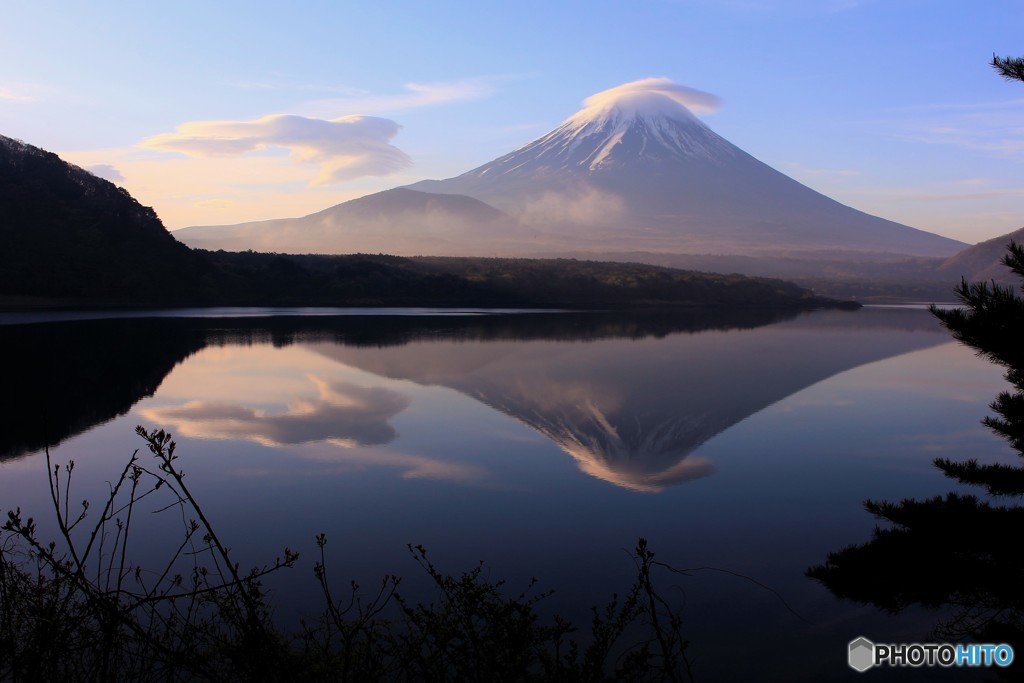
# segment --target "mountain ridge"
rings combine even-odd
[[[844,205],[771,168],[715,133],[681,102],[680,87],[660,79],[644,79],[587,97],[584,107],[549,132],[509,153],[450,179],[421,181],[398,188],[444,196],[453,206],[448,215],[451,231],[422,217],[406,215],[396,222],[397,209],[386,206],[384,193],[376,193],[391,252],[406,255],[510,255],[535,257],[574,250],[588,258],[609,252],[791,256],[812,259],[820,252],[850,251],[869,256],[950,257],[967,244],[868,214]],[[308,228],[326,211],[348,217],[353,200],[308,216],[265,224],[238,224],[235,232],[259,239],[264,248],[287,252],[308,251],[309,241],[291,241],[289,236]],[[322,252],[345,245],[347,251],[373,251],[380,241],[363,227],[366,217],[333,222]],[[492,221],[478,214],[467,215],[451,197],[470,197],[508,215],[508,220]],[[198,245],[202,232],[225,231],[224,227],[197,226],[180,231],[182,240]],[[237,239],[220,244],[221,248],[244,248]]]
[[[199,259],[167,231],[152,208],[141,205],[125,190],[61,159],[55,154],[11,138],[0,136],[0,255],[0,293],[10,297],[43,297],[74,300],[86,295],[113,301],[130,301],[143,298],[168,300],[191,293],[192,277],[203,267]]]
[[[396,236],[404,237],[410,246],[421,244],[428,246],[445,245],[449,255],[468,255],[460,251],[459,237],[471,236],[477,226],[489,226],[496,242],[519,227],[511,217],[490,205],[469,196],[426,193],[400,187],[360,197],[297,219],[275,219],[233,225],[193,226],[173,231],[176,237],[194,248],[269,251],[304,254],[375,253],[391,253],[390,245]],[[409,224],[417,226],[418,234],[413,237],[404,231]],[[287,249],[280,248],[282,241],[288,245]]]
[[[0,308],[158,306],[387,306],[507,308],[595,308],[735,306],[798,309],[837,305],[794,285],[777,280],[703,274],[651,266],[559,260],[456,258],[418,259],[381,255],[322,256],[192,250],[169,233],[151,208],[142,206],[124,190],[42,149],[0,136]],[[415,208],[439,206],[442,216],[451,205],[487,217],[502,217],[499,212],[471,198],[454,198],[397,189],[386,195],[388,207],[402,202]],[[375,198],[357,204],[372,209]]]
[[[953,255],[938,267],[938,272],[956,278],[964,278],[971,282],[976,281],[993,281],[1004,284],[1016,284],[1018,278],[1001,261],[1007,253],[1007,248],[1011,240],[1024,245],[1024,227],[1015,231],[981,242]]]

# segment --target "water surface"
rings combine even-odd
[[[133,434],[136,423],[173,432],[190,485],[243,564],[269,561],[287,545],[304,553],[299,567],[273,585],[281,619],[317,606],[311,571],[316,532],[329,534],[333,576],[372,585],[386,571],[407,575],[410,591],[422,584],[404,544],[424,544],[442,570],[460,572],[485,559],[493,578],[506,577],[516,589],[534,575],[555,592],[548,607],[583,621],[589,607],[628,587],[633,570],[627,551],[644,535],[660,559],[692,573],[663,578],[666,595],[685,601],[684,616],[699,681],[777,672],[777,681],[855,676],[845,665],[845,643],[862,634],[878,642],[922,641],[935,616],[916,612],[896,618],[837,600],[802,573],[833,549],[867,540],[875,522],[861,509],[863,500],[937,495],[956,488],[930,464],[936,455],[1014,461],[1014,453],[978,423],[1003,383],[999,371],[958,345],[921,309],[869,309],[781,316],[766,312],[623,315],[538,313],[507,315],[149,317],[0,325],[11,406],[0,442],[0,507],[20,506],[44,518],[48,493],[41,449],[47,442],[56,461],[75,459],[78,497],[99,497],[139,441]]]

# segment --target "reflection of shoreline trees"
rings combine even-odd
[[[51,446],[126,413],[141,399],[153,395],[176,364],[208,345],[201,333],[170,320],[137,321],[122,319],[58,324],[0,325],[0,346],[3,350],[4,414],[4,428],[0,434],[0,462]]]
[[[962,484],[983,487],[994,501],[955,492],[925,500],[906,499],[898,503],[867,501],[866,510],[892,525],[876,529],[870,542],[829,553],[825,564],[812,567],[806,572],[838,596],[876,606],[895,613],[913,605],[950,608],[952,616],[938,625],[934,635],[941,639],[1012,643],[1020,652],[1024,647],[1024,564],[1016,541],[1024,524],[1024,508],[1019,504],[996,504],[996,500],[1024,496],[1024,465],[984,464],[974,459],[959,461],[941,458],[934,462],[945,474]],[[1024,459],[1024,296],[1017,295],[1012,287],[964,281],[956,291],[965,308],[932,311],[956,338],[991,361],[1007,368],[1005,376],[1014,389],[1001,393],[990,406],[997,416],[984,418],[983,423],[1006,440]],[[1024,246],[1012,243],[1003,263],[1024,279]]]

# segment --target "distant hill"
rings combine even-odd
[[[192,247],[236,251],[251,250],[307,254],[394,253],[396,245],[402,245],[401,254],[481,255],[480,250],[471,247],[484,238],[492,245],[488,255],[510,253],[521,246],[525,233],[510,216],[476,199],[467,196],[426,193],[402,188],[397,188],[354,199],[302,218],[272,220],[220,226],[195,226],[174,231],[174,236]]]
[[[956,283],[962,276],[969,281],[994,281],[1005,284],[1015,284],[1018,280],[1001,261],[1011,240],[1024,244],[1024,227],[1016,231],[982,242],[966,249],[949,258],[939,266],[938,271]]]
[[[51,299],[101,299],[114,303],[142,300],[172,301],[195,295],[193,276],[202,270],[203,262],[170,235],[151,208],[140,205],[128,192],[46,151],[0,135],[0,293],[7,297],[43,297]]]
[[[225,291],[233,296],[232,303],[254,305],[353,306],[428,306],[591,309],[615,308],[725,306],[732,308],[757,307],[784,309],[830,306],[838,303],[813,296],[811,292],[784,280],[696,272],[634,263],[615,263],[566,259],[542,259],[447,257],[403,257],[361,254],[338,256],[216,252],[203,252],[217,268]]]

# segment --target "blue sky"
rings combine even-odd
[[[157,210],[169,228],[304,215],[357,196],[422,179],[453,176],[502,155],[555,127],[594,93],[640,78],[663,77],[722,98],[720,111],[700,116],[714,130],[762,161],[855,208],[971,243],[1024,227],[1024,84],[1003,81],[987,66],[992,54],[1024,55],[1024,4],[1017,0],[635,0],[631,2],[303,2],[33,2],[5,2],[0,50],[0,133],[45,148],[110,177]]]

